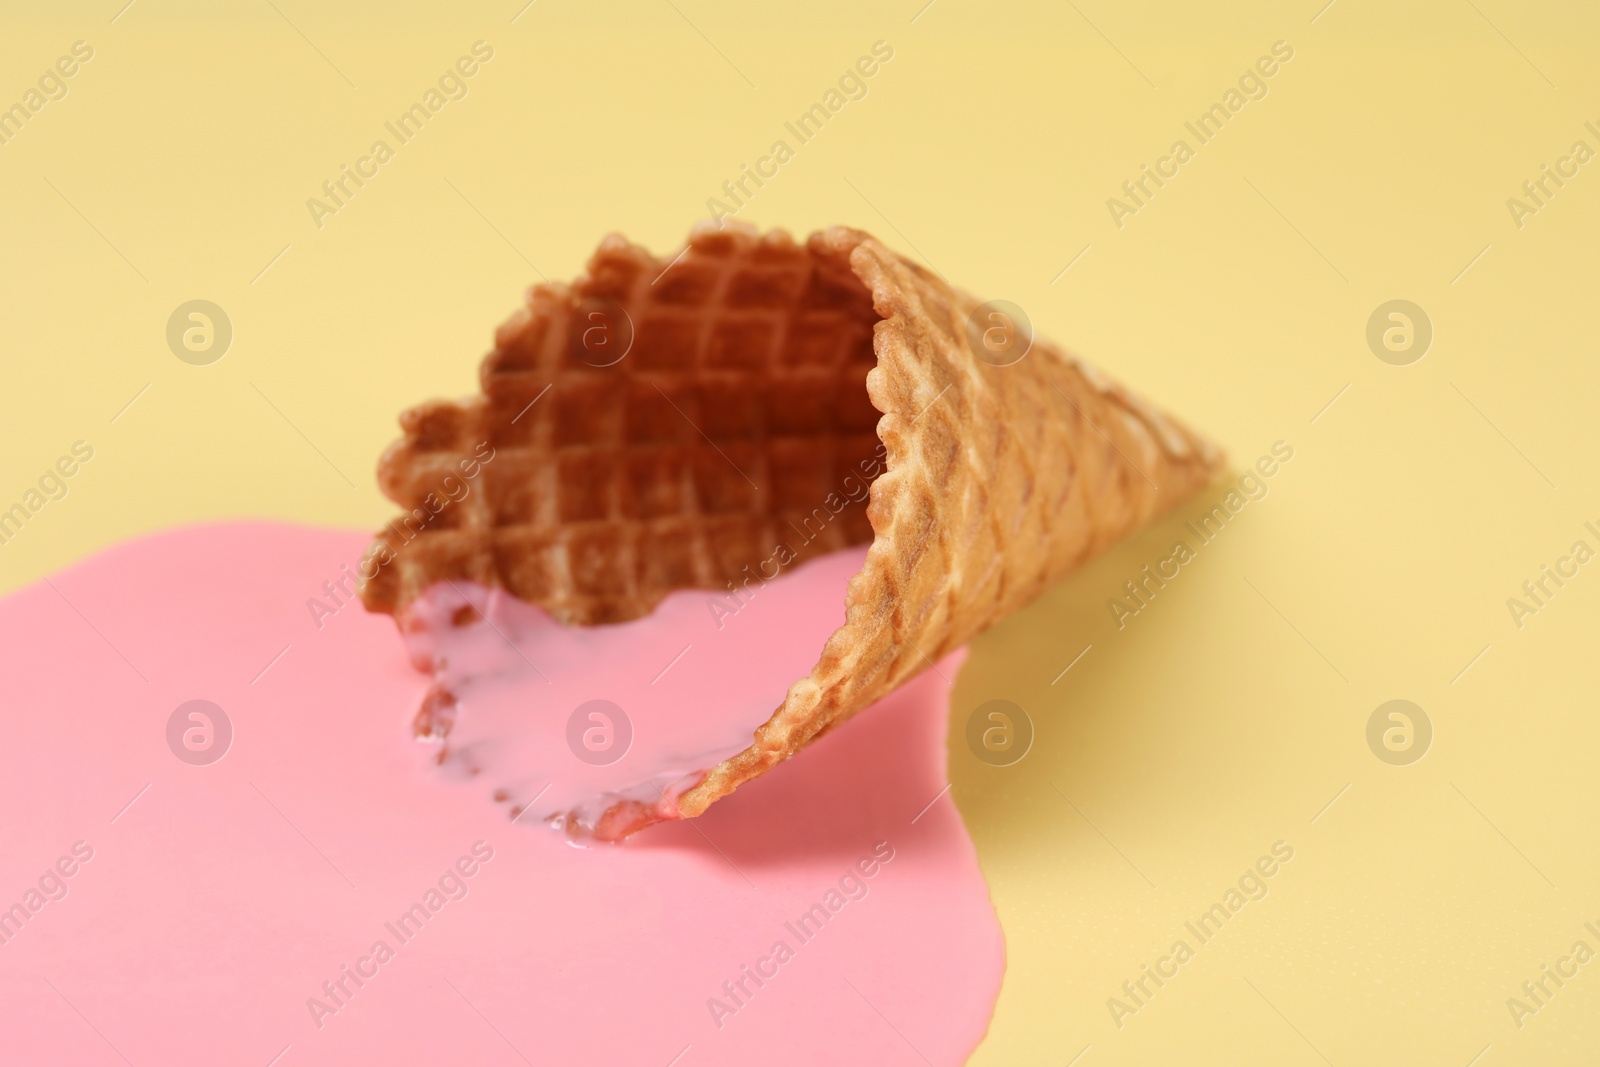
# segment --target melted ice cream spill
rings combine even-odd
[[[577,836],[593,833],[607,811],[619,805],[651,813],[643,821],[676,817],[675,800],[718,763],[749,746],[754,731],[783,701],[789,686],[808,675],[828,637],[844,622],[846,585],[864,564],[865,545],[811,560],[771,580],[727,591],[687,590],[671,594],[648,617],[613,626],[563,628],[539,607],[471,582],[438,582],[411,606],[403,627],[414,663],[435,678],[416,720],[417,735],[437,746],[433,757],[450,777],[476,782],[519,821],[542,820]]]
[[[348,606],[318,620],[306,601],[367,546],[367,534],[255,523],[182,528],[120,545],[0,600],[0,642],[14,666],[0,710],[0,812],[27,812],[2,827],[11,880],[0,887],[0,908],[18,904],[0,947],[0,1002],[33,1025],[0,1027],[0,1063],[119,1063],[107,1040],[135,1064],[265,1063],[292,1042],[279,1067],[382,1063],[522,1063],[598,1064],[803,1065],[957,1067],[983,1036],[1005,964],[994,910],[945,777],[950,688],[959,652],[816,742],[804,756],[688,823],[662,825],[613,847],[572,850],[556,834],[522,833],[472,788],[447,787],[401,728],[428,683],[405,660],[391,619]],[[168,728],[191,700],[209,701],[216,733],[199,754]],[[790,630],[775,617],[767,637],[786,643]],[[706,650],[697,644],[654,688]],[[732,639],[743,611],[716,634]]]

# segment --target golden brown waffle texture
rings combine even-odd
[[[642,616],[676,588],[737,589],[763,560],[792,561],[870,541],[864,568],[848,584],[845,621],[744,751],[708,770],[698,785],[654,808],[628,802],[610,811],[596,834],[615,838],[664,818],[691,817],[902,684],[1134,529],[1197,492],[1221,470],[1224,458],[1214,446],[1039,337],[1020,361],[1002,367],[980,357],[971,320],[979,302],[860,231],[834,226],[797,245],[786,233],[705,226],[674,259],[659,260],[616,235],[605,239],[578,282],[533,287],[523,308],[501,327],[481,370],[482,395],[462,402],[428,402],[401,415],[403,435],[379,461],[379,486],[407,512],[379,534],[372,551],[377,573],[361,589],[366,607],[404,619],[405,607],[435,581],[465,579],[506,590],[568,624],[612,623]],[[476,469],[476,489],[441,508],[446,479]]]

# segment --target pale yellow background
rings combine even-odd
[[[1119,549],[978,641],[954,690],[951,771],[1006,934],[1010,966],[979,1064],[1583,1064],[1600,1045],[1600,962],[1591,963],[1519,1030],[1505,1001],[1599,922],[1594,639],[1600,619],[1600,563],[1590,564],[1519,631],[1505,601],[1600,519],[1595,420],[1600,163],[1591,163],[1519,231],[1504,202],[1600,120],[1593,5],[1491,1],[1233,3],[898,3],[536,2],[359,5],[158,0],[11,5],[0,36],[0,103],[9,104],[79,38],[96,56],[0,155],[0,503],[10,505],[78,438],[96,457],[0,554],[0,587],[12,588],[141,531],[231,515],[374,527],[389,514],[370,473],[403,405],[470,391],[491,331],[532,281],[576,274],[599,235],[614,229],[669,252],[713,195],[880,38],[895,57],[741,215],[800,233],[836,221],[866,227],[976,292],[1022,304],[1040,328],[1211,433],[1245,464],[1283,439],[1296,455],[1224,533],[1119,633],[1104,604],[1145,563],[1163,557],[1197,506]],[[436,119],[319,231],[304,203],[479,38],[496,55]],[[1104,203],[1280,38],[1296,50],[1269,87],[1120,230]],[[1105,1004],[1279,839],[1296,850],[1269,888],[1119,1030]],[[966,714],[994,697],[1020,703],[1038,728],[1034,750],[1008,770],[983,766],[964,747]],[[223,305],[237,330],[230,353],[207,368],[180,363],[162,336],[171,310],[193,297]],[[1393,297],[1420,303],[1437,330],[1431,352],[1407,368],[1381,364],[1363,339],[1371,310]],[[1437,731],[1430,752],[1412,767],[1385,766],[1365,745],[1367,716],[1392,697],[1419,703]]]

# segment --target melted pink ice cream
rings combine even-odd
[[[726,594],[694,589],[671,594],[646,618],[619,625],[569,628],[554,624],[545,610],[470,582],[435,583],[407,612],[406,639],[416,665],[428,669],[436,681],[420,720],[422,731],[443,734],[436,761],[456,777],[473,781],[527,822],[550,821],[580,837],[592,833],[604,814],[619,803],[676,818],[675,798],[700,781],[706,771],[749,746],[754,731],[782,703],[789,685],[808,675],[828,637],[845,621],[845,586],[865,561],[866,545],[811,560],[763,584],[753,582]]]
[[[960,1064],[983,1035],[1003,971],[1003,943],[970,842],[944,786],[947,686],[931,671],[697,819],[655,827],[618,844],[582,849],[489,801],[489,770],[457,787],[417,754],[407,723],[429,684],[411,665],[390,619],[328,599],[322,587],[358,561],[366,536],[277,525],[186,528],[120,546],[0,601],[0,648],[6,681],[0,716],[0,916],[0,1064],[475,1064]],[[777,690],[806,672],[820,645],[785,613],[757,614],[752,605],[702,646],[687,635],[662,647],[694,646],[653,688],[707,654],[678,697],[714,719],[725,706],[747,732],[776,705],[760,685],[736,690],[752,702],[717,705],[718,656],[737,656],[754,677],[768,664]],[[838,617],[842,585],[796,572],[797,610],[819,623]],[[600,649],[563,699],[605,697],[627,666]],[[635,753],[675,751],[647,736],[656,713],[637,703]],[[525,747],[515,738],[488,763],[516,781]],[[744,645],[732,628],[748,623],[759,633]],[[591,631],[600,647],[626,628]],[[313,596],[338,611],[311,611]]]

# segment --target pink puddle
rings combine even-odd
[[[454,785],[420,755],[409,724],[429,680],[414,670],[391,621],[348,605],[317,629],[305,602],[361,555],[366,535],[264,525],[187,528],[119,546],[0,602],[7,695],[0,705],[0,883],[0,929],[0,997],[12,1022],[0,1030],[0,1062],[54,1064],[351,1063],[960,1064],[984,1033],[1003,969],[1003,944],[969,838],[943,786],[948,688],[932,671],[697,820],[650,828],[620,845],[576,849],[531,817],[512,825],[481,776]],[[225,757],[206,766],[180,761],[167,742],[174,709],[197,698],[221,707],[234,734]],[[205,742],[206,724],[183,715],[172,735],[178,748]],[[785,643],[781,612],[725,621],[757,624]],[[707,658],[731,651],[707,640]]]

